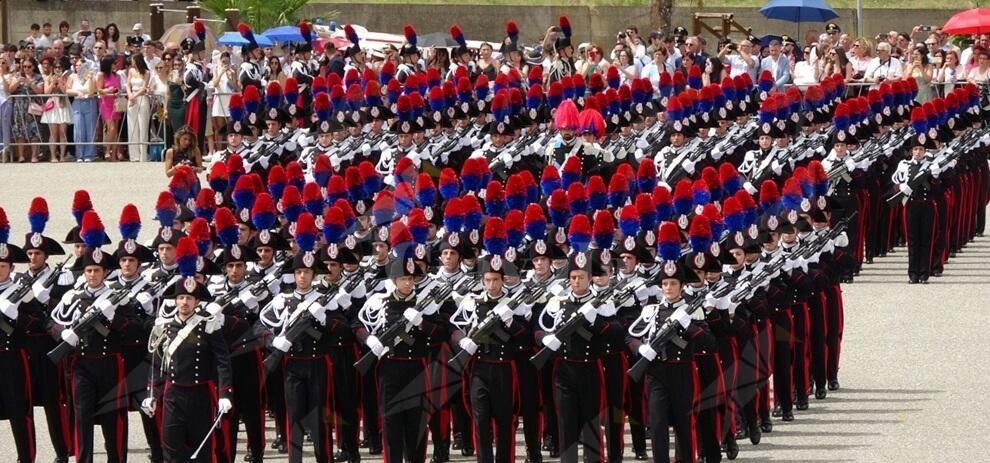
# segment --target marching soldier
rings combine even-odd
[[[911,158],[900,162],[891,179],[897,188],[905,197],[904,207],[908,252],[908,272],[910,284],[927,283],[932,266],[932,247],[934,243],[934,233],[933,218],[936,213],[936,207],[931,197],[933,193],[931,187],[922,182],[913,181],[927,169],[936,179],[939,172],[937,164],[932,163],[932,158],[927,151],[934,147],[934,142],[924,132],[911,138]]]
[[[204,305],[211,297],[204,284],[196,279],[196,258],[194,254],[182,259],[179,270],[181,277],[166,294],[175,300],[175,314],[159,323],[149,341],[149,349],[161,363],[153,366],[149,390],[165,388],[161,398],[163,455],[166,463],[195,461],[203,463],[213,460],[213,443],[218,441],[212,436],[222,415],[229,413],[233,406],[231,399],[231,371],[227,343],[222,334],[223,317],[218,306],[212,312]],[[142,403],[144,413],[152,416],[159,405],[152,392]]]

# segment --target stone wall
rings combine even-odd
[[[419,33],[444,32],[456,21],[469,39],[500,41],[504,36],[504,23],[511,18],[517,22],[522,32],[522,40],[527,44],[539,39],[548,26],[556,24],[558,15],[565,14],[570,18],[577,43],[591,39],[603,44],[611,44],[616,32],[631,24],[639,25],[642,32],[649,21],[649,9],[645,6],[574,7],[461,5],[373,4],[313,4],[307,6],[306,11],[313,16],[325,14],[328,9],[341,12],[339,23],[350,22],[364,25],[372,30],[401,32],[405,23],[413,23]],[[6,0],[8,15],[8,40],[26,37],[31,23],[58,22],[65,19],[76,29],[80,20],[89,19],[93,28],[115,21],[125,33],[136,22],[142,22],[149,28],[150,9],[148,0],[128,1],[96,1],[90,0],[63,2],[56,1]],[[893,30],[906,31],[919,24],[941,25],[953,14],[953,10],[896,10],[863,10],[863,34],[872,37],[878,33]],[[824,24],[804,23],[799,30],[797,24],[765,19],[756,8],[749,7],[735,11],[707,8],[679,8],[675,10],[674,22],[690,29],[694,12],[717,13],[733,12],[737,23],[752,28],[757,35],[768,33],[788,33],[801,38],[801,32],[813,27],[821,31]],[[856,10],[842,9],[836,22],[846,31],[856,31]],[[165,13],[165,26],[185,21],[182,13]],[[165,2],[166,8],[184,9],[188,2]]]

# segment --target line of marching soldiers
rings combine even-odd
[[[0,328],[4,417],[10,419],[20,461],[34,461],[33,404],[43,405],[57,459],[93,460],[95,424],[102,428],[107,461],[126,459],[127,410],[139,410],[153,461],[235,460],[241,423],[247,438],[246,460],[262,461],[266,449],[265,420],[273,416],[277,435],[271,447],[300,462],[310,440],[317,461],[360,460],[362,446],[391,460],[424,461],[432,439],[432,461],[446,461],[452,448],[483,461],[512,461],[516,428],[521,423],[528,462],[551,458],[621,461],[625,425],[630,427],[634,458],[646,460],[649,436],[655,461],[669,461],[669,427],[673,427],[678,461],[735,459],[742,438],[757,444],[778,415],[784,422],[837,388],[844,308],[841,289],[867,260],[907,240],[910,281],[925,281],[982,228],[987,195],[986,131],[975,87],[963,87],[930,105],[914,106],[909,81],[888,83],[866,97],[840,101],[841,80],[798,94],[706,87],[618,110],[611,126],[589,100],[569,97],[534,119],[496,110],[502,92],[464,107],[469,127],[487,121],[447,159],[425,150],[348,151],[352,165],[332,163],[333,154],[317,153],[307,168],[297,161],[271,163],[259,172],[246,173],[239,153],[215,159],[205,188],[187,166],[180,166],[154,207],[158,227],[149,248],[137,243],[142,221],[135,205],[122,210],[116,249],[84,190],[76,193],[71,210],[78,223],[64,241],[74,246],[72,267],[47,265],[48,257],[64,253],[60,244],[44,234],[49,212],[43,197],[32,200],[24,246],[11,245],[6,217],[0,220]],[[426,114],[406,119],[401,112],[378,123],[393,132],[399,145],[424,136]],[[330,112],[341,121],[355,120],[353,137],[368,137],[359,110]],[[334,123],[315,113],[317,137],[334,136]],[[510,149],[514,141],[549,137],[539,150]],[[379,160],[394,158],[384,174]],[[227,137],[241,134],[234,120]]]

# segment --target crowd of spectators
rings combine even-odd
[[[722,39],[711,45],[703,36],[691,36],[681,27],[668,34],[652,31],[642,36],[635,25],[617,33],[613,44],[581,43],[559,50],[553,44],[560,28],[549,27],[543,40],[519,51],[502,54],[500,43],[484,43],[470,55],[453,56],[447,48],[429,48],[412,64],[393,45],[346,58],[347,64],[377,70],[387,61],[435,68],[446,77],[462,64],[494,81],[498,74],[514,68],[526,76],[531,66],[543,66],[545,80],[555,80],[566,74],[605,75],[614,64],[623,84],[640,77],[650,78],[656,89],[663,74],[688,76],[695,64],[705,85],[747,72],[755,82],[764,71],[769,71],[778,90],[790,85],[807,86],[836,73],[845,77],[850,92],[861,92],[885,79],[915,78],[919,85],[918,101],[927,101],[961,82],[985,83],[990,76],[990,33],[973,36],[955,46],[937,27],[917,26],[908,33],[893,31],[871,37],[854,37],[831,22],[822,33],[810,28],[801,40],[786,36],[747,37],[740,40]],[[84,19],[74,31],[69,23],[31,25],[31,34],[16,43],[4,45],[0,57],[0,138],[4,162],[160,160],[164,143],[184,122],[169,119],[169,107],[182,105],[183,58],[178,43],[163,43],[150,37],[139,22],[124,33],[115,23],[94,28]],[[229,94],[242,90],[238,72],[242,58],[239,48],[221,46],[207,54],[209,105],[205,147],[210,150],[222,147],[221,129],[227,121]],[[265,48],[263,65],[267,81],[284,82],[289,77],[290,43],[281,48]],[[321,65],[321,72],[343,73],[345,57],[332,47],[325,47],[315,58]]]

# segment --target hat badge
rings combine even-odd
[[[656,243],[656,239],[655,234],[652,230],[648,230],[645,234],[644,238],[647,245],[653,246]]]
[[[271,108],[268,113],[268,116],[271,118],[276,118],[278,114],[278,112],[276,108]]]
[[[776,216],[770,216],[768,219],[767,223],[767,227],[772,231],[776,231],[776,230],[779,226],[779,222]]]
[[[499,271],[501,270],[503,265],[502,258],[498,255],[494,255],[491,259],[491,266],[492,270]]]
[[[555,241],[558,243],[565,243],[566,241],[566,236],[565,232],[563,228],[558,228],[555,234]]]
[[[762,126],[761,128],[762,132],[767,133],[769,133],[770,132],[772,128],[770,123],[769,122],[765,122]]]
[[[265,229],[260,231],[258,236],[259,240],[262,244],[269,244],[271,240],[271,234],[269,230]]]
[[[330,130],[330,125],[328,121],[322,121],[320,125],[320,131],[325,132],[329,132]]]
[[[97,248],[92,251],[92,259],[94,263],[99,264],[102,262],[103,258],[104,257],[101,249]]]
[[[337,258],[339,251],[337,246],[335,243],[331,243],[328,247],[327,249],[327,253],[330,258],[333,259]]]
[[[547,250],[547,246],[545,242],[541,240],[537,241],[534,245],[534,250],[535,250],[537,254],[542,255],[546,254]]]
[[[515,262],[515,261],[517,257],[517,252],[515,248],[513,247],[508,247],[506,251],[505,252],[505,260],[509,262]]]
[[[246,222],[250,220],[250,211],[246,208],[244,208],[239,211],[239,215],[242,222]]]
[[[233,124],[233,130],[234,132],[238,132],[242,131],[242,123],[239,121],[238,121]]]
[[[736,233],[734,237],[734,241],[737,246],[743,246],[744,242],[745,242],[745,238],[742,233]]]
[[[137,247],[137,246],[133,239],[128,239],[124,244],[124,249],[128,254],[132,254],[136,251]]]
[[[421,260],[425,258],[426,256],[426,247],[423,245],[416,245],[414,249],[414,253],[416,258]]]
[[[297,225],[296,221],[289,224],[289,234],[293,236],[295,236],[296,233],[295,233]]]
[[[810,202],[807,198],[803,198],[800,205],[802,212],[810,212],[811,208],[811,204]]]
[[[478,230],[472,230],[469,234],[469,240],[472,244],[476,244],[478,243],[480,239],[480,235]]]
[[[378,228],[377,236],[380,241],[387,241],[389,237],[389,230],[385,226],[382,226]]]
[[[843,142],[846,140],[846,133],[842,131],[840,131],[836,133],[836,138],[838,141]]]
[[[356,240],[353,235],[349,235],[345,238],[344,242],[345,246],[349,249],[354,249],[356,245]]]
[[[231,246],[230,253],[235,259],[240,259],[242,254],[240,247],[236,244],[235,244]]]
[[[162,227],[160,237],[165,241],[169,241],[171,240],[173,235],[171,227]]]
[[[222,205],[224,200],[222,192],[215,192],[214,195],[214,204],[218,206]]]
[[[411,130],[411,126],[409,122],[405,121],[401,124],[400,129],[403,132],[408,132]]]
[[[753,224],[748,228],[747,232],[750,239],[755,239],[758,235],[758,227],[755,225],[757,224]]]
[[[850,125],[848,130],[849,130],[850,135],[856,135],[856,132],[857,130],[855,125]]]
[[[720,247],[718,243],[717,242],[713,242],[709,247],[709,251],[713,256],[717,256],[716,257],[720,255]]]
[[[673,277],[677,275],[677,264],[673,261],[667,261],[663,267],[663,271],[666,277]]]
[[[405,270],[410,274],[414,273],[415,269],[415,263],[413,259],[406,259],[405,264]]]
[[[183,287],[186,292],[191,293],[195,291],[197,284],[194,277],[186,277],[183,282]]]
[[[458,234],[456,233],[451,233],[448,237],[447,241],[450,246],[457,247],[460,243],[460,239]]]
[[[820,196],[817,200],[817,204],[818,208],[823,210],[826,208],[827,204],[826,198],[824,196]]]
[[[303,264],[307,267],[312,267],[315,261],[315,259],[312,252],[307,252],[303,255],[302,260]]]
[[[575,256],[575,263],[579,268],[583,268],[586,266],[587,262],[587,256],[586,256],[583,252],[579,253]]]
[[[607,249],[602,249],[600,256],[601,260],[604,262],[610,261],[612,259],[610,251]]]
[[[424,215],[427,220],[428,221],[432,221],[434,216],[434,213],[432,207],[427,207],[423,209]]]
[[[623,244],[623,248],[627,251],[633,251],[635,248],[635,240],[633,236],[628,236],[624,239]]]
[[[681,229],[685,229],[689,226],[689,221],[686,215],[683,214],[679,216],[678,221],[678,225]]]
[[[203,271],[205,267],[205,260],[202,256],[198,256],[196,264],[196,269],[197,273],[199,273]]]
[[[795,224],[796,223],[798,219],[798,215],[796,211],[792,210],[787,213],[787,219],[791,224]]]
[[[377,107],[373,107],[370,109],[370,113],[373,118],[375,118],[379,117],[380,113],[380,109],[376,106]]]
[[[366,211],[366,206],[364,202],[365,201],[358,201],[355,206],[355,210],[356,209],[358,213],[363,215]]]
[[[36,247],[36,248],[41,246],[43,242],[43,238],[41,234],[39,233],[33,233],[30,238],[30,242],[32,246],[32,247]]]
[[[0,243],[0,259],[5,259],[9,256],[9,251],[6,243]]]
[[[704,267],[706,263],[706,259],[704,254],[702,253],[696,253],[693,259],[693,262],[696,268],[700,268],[699,269]]]

